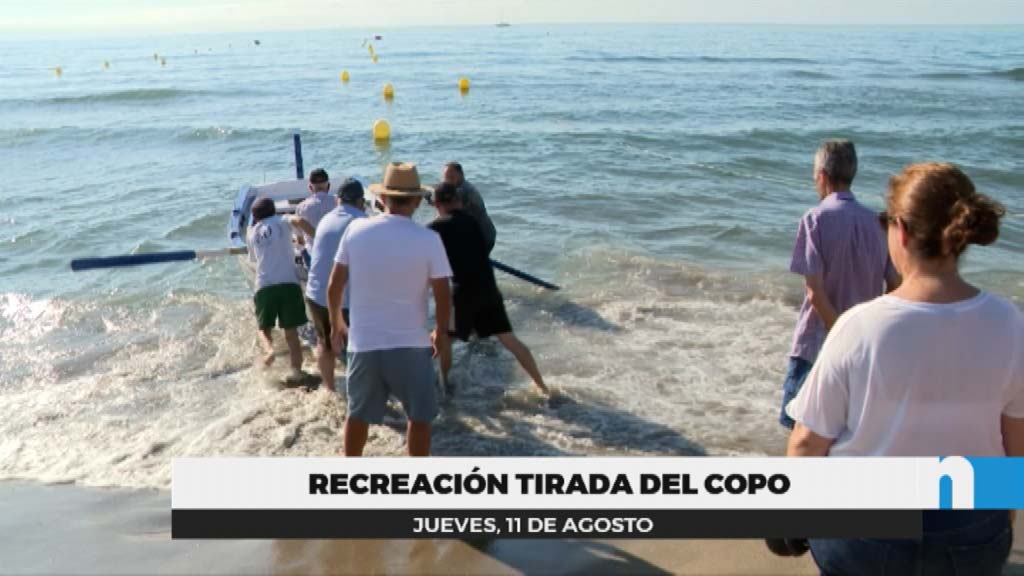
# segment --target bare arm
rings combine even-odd
[[[787,452],[787,457],[820,457],[827,456],[834,440],[820,436],[798,422],[794,428],[788,441]]]
[[[345,323],[341,312],[343,303],[343,292],[348,280],[349,271],[346,265],[335,263],[328,284],[328,307],[332,329],[332,349],[341,351],[341,343],[343,338],[347,337],[348,327]]]
[[[449,279],[447,278],[431,279],[431,285],[435,300],[436,314],[436,324],[438,329],[447,333],[450,318],[451,308],[451,300],[449,283]]]
[[[448,331],[451,309],[451,301],[449,279],[445,278],[431,279],[431,285],[435,301],[436,328],[433,335],[434,347],[434,353],[439,358],[443,372],[446,373],[451,364],[451,348]]]
[[[306,221],[300,217],[296,216],[291,218],[291,223],[297,228],[306,234],[309,238],[313,238],[315,235],[315,229]]]
[[[805,276],[805,286],[808,298],[814,310],[818,316],[824,323],[827,330],[831,329],[839,315],[830,301],[825,291],[823,278],[820,276]]]

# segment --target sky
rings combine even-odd
[[[29,35],[125,35],[292,30],[355,27],[390,27],[428,25],[491,25],[502,19],[514,24],[615,22],[817,24],[938,25],[1024,25],[1024,0],[0,0],[0,34]]]

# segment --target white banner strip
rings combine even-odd
[[[177,458],[172,463],[172,508],[177,509],[571,509],[587,510],[602,509],[938,509],[941,479],[943,475],[953,478],[953,505],[957,508],[973,508],[973,471],[969,462],[961,458],[716,458],[450,458]]]

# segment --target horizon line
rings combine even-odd
[[[525,22],[517,24],[510,21],[488,23],[448,24],[434,24],[344,25],[324,27],[267,28],[263,29],[206,31],[162,31],[135,29],[123,31],[116,30],[83,30],[79,31],[51,30],[19,31],[0,27],[0,34],[8,37],[0,40],[25,40],[56,37],[77,38],[111,37],[122,38],[138,38],[148,36],[198,36],[244,34],[263,34],[357,30],[447,29],[496,28],[499,23],[507,23],[512,27],[638,26],[717,26],[762,27],[831,28],[888,28],[1003,29],[1024,27],[1024,21],[1010,22],[972,23],[967,24],[926,22],[913,23],[899,22],[830,22],[826,23],[781,21],[765,22],[735,21],[676,21],[672,22],[610,21],[575,21]]]

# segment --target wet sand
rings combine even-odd
[[[451,540],[394,541],[326,540],[284,541],[174,541],[170,539],[170,497],[167,492],[51,486],[27,482],[0,482],[0,573],[5,574],[515,574],[816,574],[811,557],[795,559],[777,558],[768,552],[761,541],[642,540],[624,541],[580,540],[499,540],[472,544]],[[1024,519],[1022,515],[1007,574],[1024,574]]]

